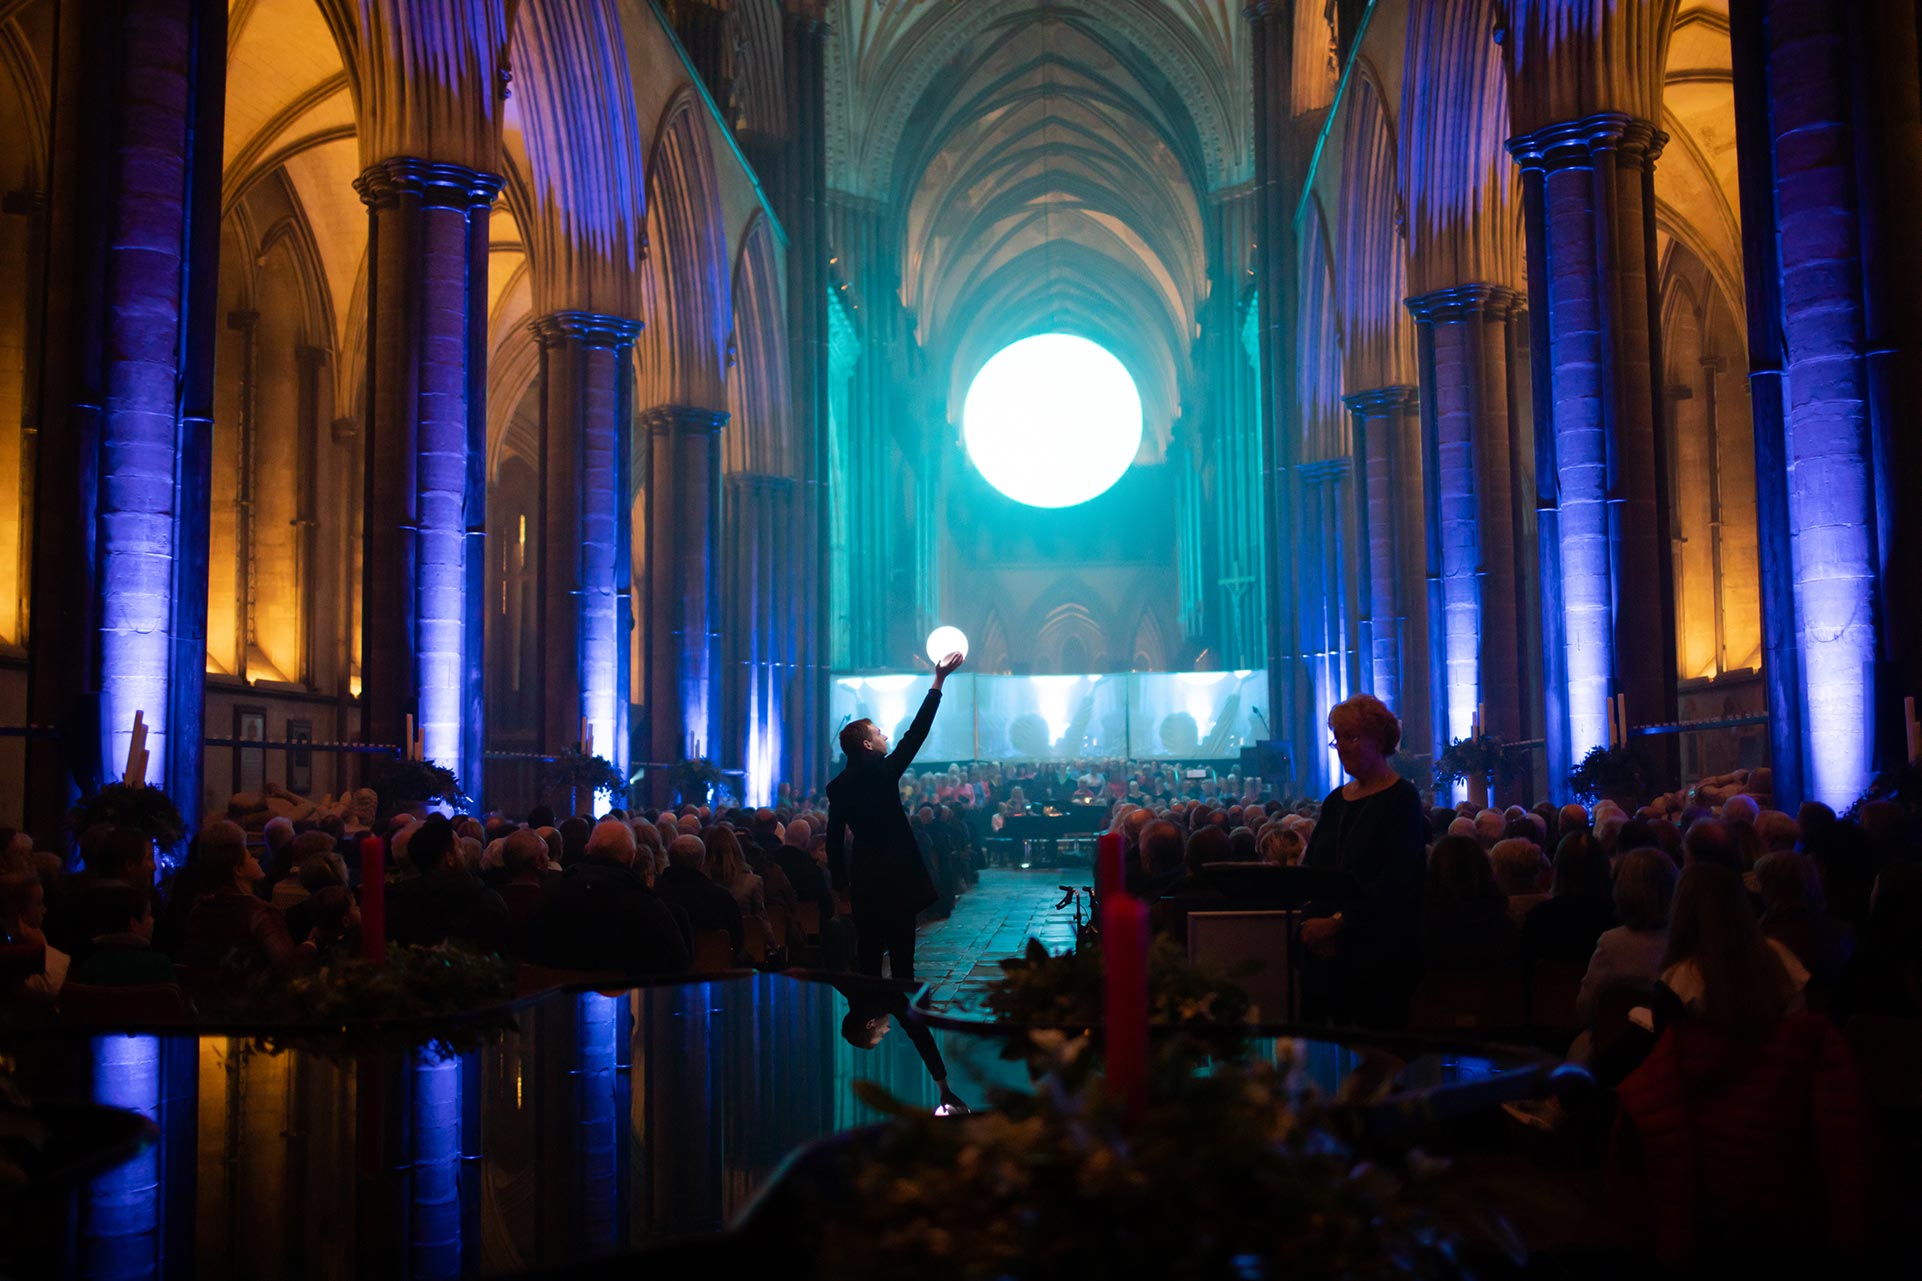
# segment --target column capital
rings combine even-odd
[[[1503,286],[1475,283],[1438,290],[1405,299],[1404,304],[1417,323],[1452,323],[1475,319],[1504,320],[1521,306],[1522,298],[1516,291]]]
[[[432,162],[406,156],[397,156],[371,164],[352,184],[370,209],[395,206],[404,195],[416,198],[424,207],[456,209],[463,212],[491,205],[501,188],[503,179],[498,175],[452,163]]]
[[[762,472],[736,472],[727,475],[726,482],[732,488],[760,494],[774,494],[792,492],[801,484],[795,477]]]
[[[651,433],[660,434],[707,435],[718,434],[729,420],[729,413],[693,406],[669,404],[655,406],[644,411],[638,417],[639,424]]]
[[[1507,147],[1514,159],[1525,169],[1555,170],[1587,166],[1598,152],[1613,151],[1631,163],[1653,165],[1668,141],[1668,135],[1649,121],[1620,112],[1599,112],[1579,119],[1552,124],[1508,140]]]
[[[1365,417],[1381,416],[1414,409],[1418,403],[1419,393],[1416,387],[1404,385],[1389,385],[1343,396],[1342,402],[1350,411]]]
[[[1296,474],[1305,483],[1311,484],[1338,481],[1348,476],[1352,469],[1352,459],[1346,455],[1299,464],[1296,468]]]
[[[588,348],[603,348],[619,351],[631,345],[643,329],[643,323],[614,316],[578,310],[559,310],[536,318],[529,322],[529,327],[544,348],[573,340]]]

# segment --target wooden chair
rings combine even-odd
[[[710,929],[696,931],[694,935],[692,963],[692,970],[696,973],[708,973],[734,968],[734,953],[730,936],[727,930]]]
[[[1490,969],[1430,971],[1422,979],[1411,1002],[1410,1025],[1412,1030],[1449,1032],[1517,1029],[1527,1024],[1528,1012],[1525,974],[1520,966],[1513,965]]]
[[[189,1010],[181,987],[175,984],[105,985],[66,983],[61,989],[58,1001],[59,1018],[63,1025],[91,1027],[121,1025],[171,1024],[185,1022]]]
[[[1298,914],[1287,911],[1194,911],[1186,916],[1189,960],[1204,965],[1243,988],[1258,1007],[1262,1022],[1284,1022],[1291,1016],[1291,989],[1295,981],[1290,961],[1291,918]]]

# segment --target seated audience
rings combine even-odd
[[[684,911],[695,931],[722,930],[728,934],[732,953],[738,956],[743,945],[743,926],[740,908],[731,891],[711,881],[704,871],[708,851],[698,836],[679,836],[668,848],[669,868],[656,879],[656,891],[661,898]]]
[[[707,860],[704,870],[709,878],[733,896],[742,919],[743,929],[757,930],[770,954],[777,946],[768,912],[764,878],[754,873],[748,866],[738,838],[731,827],[720,825],[712,829],[706,841]]]
[[[542,904],[528,926],[528,959],[559,968],[641,975],[684,973],[689,963],[691,931],[653,888],[653,866],[638,867],[633,832],[624,822],[603,822],[593,829],[581,860],[548,882]]]
[[[201,971],[214,972],[231,962],[245,968],[268,968],[282,973],[312,967],[317,956],[317,944],[309,938],[296,945],[290,936],[282,913],[256,895],[265,872],[247,847],[245,833],[238,825],[224,820],[209,824],[200,832],[194,856],[198,865],[195,881],[199,891],[185,919],[180,962]]]
[[[323,832],[315,830],[297,835],[290,844],[290,866],[285,875],[274,884],[269,901],[286,912],[311,894],[315,886],[308,883],[309,863],[318,863],[326,865],[327,872],[319,884],[347,884],[345,863],[337,852],[335,840]]]
[[[1723,822],[1710,818],[1699,818],[1688,826],[1683,836],[1684,868],[1700,863],[1714,864],[1739,873],[1748,870],[1739,846]]]
[[[1830,915],[1819,871],[1809,855],[1792,852],[1765,853],[1754,865],[1754,880],[1763,908],[1759,923],[1763,936],[1786,945],[1809,972],[1812,987],[1821,995],[1833,992],[1854,949],[1854,938],[1850,928]]]
[[[1609,876],[1609,860],[1597,836],[1577,836],[1565,838],[1555,854],[1552,895],[1529,910],[1522,924],[1524,946],[1531,958],[1574,965],[1584,965],[1590,958],[1602,933],[1617,924]]]
[[[68,970],[68,982],[97,986],[134,986],[175,983],[176,977],[171,959],[150,947],[154,927],[153,894],[150,888],[131,886],[102,888],[96,908],[99,922],[111,927],[92,939],[88,951]]]
[[[1496,882],[1488,855],[1473,836],[1450,835],[1437,842],[1430,854],[1421,904],[1420,935],[1423,960],[1429,969],[1452,970],[1478,969],[1502,965],[1516,959],[1516,930],[1507,913],[1507,901]]]
[[[1550,870],[1539,847],[1531,840],[1509,838],[1497,843],[1490,852],[1489,859],[1497,887],[1506,898],[1508,918],[1518,926],[1533,909],[1548,900],[1547,884]]]
[[[483,952],[500,953],[507,945],[511,919],[501,896],[485,886],[466,867],[454,829],[445,818],[435,814],[411,833],[407,856],[420,873],[416,878],[395,884],[387,896],[388,934],[397,944],[434,945],[452,942]]]
[[[496,889],[508,910],[510,926],[509,950],[517,954],[524,952],[529,924],[542,905],[546,877],[547,845],[538,834],[528,829],[518,829],[508,834],[501,844],[502,869],[506,878]]]
[[[1886,865],[1875,880],[1863,940],[1846,965],[1835,1013],[1838,1020],[1857,1013],[1902,1018],[1922,1017],[1922,865],[1904,860]]]
[[[102,904],[97,892],[131,885],[152,887],[155,873],[155,854],[152,838],[132,827],[92,828],[82,840],[88,866],[80,872],[62,879],[49,901],[47,933],[50,943],[70,956],[84,952],[90,939],[110,928],[95,910]]]
[[[1585,1023],[1593,1023],[1603,994],[1619,988],[1652,991],[1660,975],[1667,946],[1669,913],[1676,880],[1674,864],[1659,850],[1644,848],[1631,851],[1620,862],[1611,896],[1620,924],[1599,935],[1577,998],[1577,1016]]]
[[[45,1003],[55,997],[64,983],[71,960],[69,954],[49,943],[43,928],[46,918],[44,884],[37,876],[29,871],[0,875],[0,944],[38,946],[44,954],[42,971],[16,981],[7,995],[29,1002]]]

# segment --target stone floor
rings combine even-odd
[[[1091,880],[1089,869],[1057,868],[1027,870],[992,868],[982,871],[979,883],[960,897],[950,918],[921,928],[916,947],[917,977],[935,985],[934,1002],[946,1008],[967,1008],[977,1003],[982,989],[1002,974],[997,961],[1020,953],[1032,937],[1054,952],[1067,951],[1074,939],[1074,906],[1055,911],[1064,883],[1085,887]]]

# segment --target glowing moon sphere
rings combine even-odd
[[[937,664],[949,654],[958,652],[965,657],[968,652],[968,638],[958,627],[943,625],[933,630],[926,640],[926,651],[930,661]]]
[[[963,430],[968,455],[985,479],[1006,497],[1037,508],[1063,508],[1083,503],[1105,492],[1129,469],[1140,447],[1143,429],[1141,399],[1132,376],[1113,354],[1086,338],[1057,333],[1032,336],[1013,343],[993,356],[976,375],[964,401]]]

